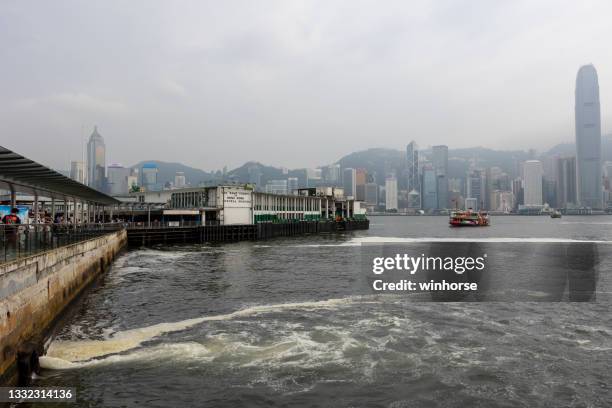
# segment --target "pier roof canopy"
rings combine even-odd
[[[34,195],[35,194],[46,196],[62,200],[66,197],[71,199],[75,198],[81,200],[106,205],[114,205],[120,203],[116,199],[78,182],[36,162],[18,154],[0,145],[0,189],[10,190],[12,185],[15,191]]]

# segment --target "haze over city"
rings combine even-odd
[[[66,1],[47,3],[9,2],[0,7],[0,53],[2,57],[0,130],[6,146],[50,166],[61,169],[82,155],[82,143],[97,124],[109,151],[108,161],[130,165],[145,159],[176,161],[207,170],[238,166],[250,159],[289,168],[310,167],[335,161],[346,153],[371,147],[404,148],[411,139],[423,146],[443,144],[453,147],[483,146],[498,149],[543,149],[574,139],[574,90],[578,67],[593,62],[599,74],[602,134],[609,133],[612,116],[612,56],[609,51],[610,26],[609,17],[612,7],[606,2],[466,2],[284,2],[109,2],[88,4]]]

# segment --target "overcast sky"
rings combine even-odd
[[[608,1],[385,1],[107,1],[6,1],[0,4],[0,144],[55,168],[68,169],[70,160],[81,158],[81,142],[97,124],[107,146],[107,161],[130,165],[144,159],[177,161],[207,170],[237,166],[248,160],[292,168],[314,166],[335,161],[346,153],[371,147],[403,148],[412,138],[424,147],[442,143],[452,147],[482,146],[503,149],[545,149],[557,143],[574,140],[574,79],[580,65],[594,63],[599,75],[603,133],[611,132],[612,118],[612,4]]]

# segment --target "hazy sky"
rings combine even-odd
[[[436,144],[463,147],[478,145],[497,148],[542,149],[574,138],[574,79],[580,65],[594,63],[599,73],[603,133],[611,132],[612,116],[612,3],[576,1],[296,1],[28,1],[6,0],[0,4],[0,143],[47,165],[62,169],[81,156],[81,143],[96,123],[107,144],[107,161],[130,165],[145,158],[179,162],[205,169],[231,168],[250,160],[294,168],[329,163],[350,152],[371,147],[403,148],[412,138],[424,147]]]

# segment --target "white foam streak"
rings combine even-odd
[[[468,243],[472,242],[485,243],[585,243],[612,244],[612,241],[592,240],[585,240],[558,238],[517,238],[495,237],[482,237],[476,238],[450,237],[446,238],[428,237],[417,238],[403,237],[394,237],[375,236],[371,237],[364,237],[354,238],[348,241],[342,243],[326,244],[314,244],[294,245],[298,247],[332,247],[355,246],[360,246],[364,244],[382,244],[405,243],[447,243],[464,242]]]
[[[262,313],[267,313],[295,309],[305,309],[328,308],[363,300],[363,298],[350,298],[331,299],[324,301],[303,302],[255,306],[226,314],[202,317],[169,323],[162,323],[151,326],[114,333],[110,338],[101,340],[67,341],[55,341],[51,343],[47,351],[47,356],[43,358],[43,363],[49,368],[63,369],[68,368],[74,368],[73,363],[82,362],[112,354],[116,354],[136,348],[145,342],[166,333],[180,331],[204,322],[228,320],[240,317],[246,317]]]

